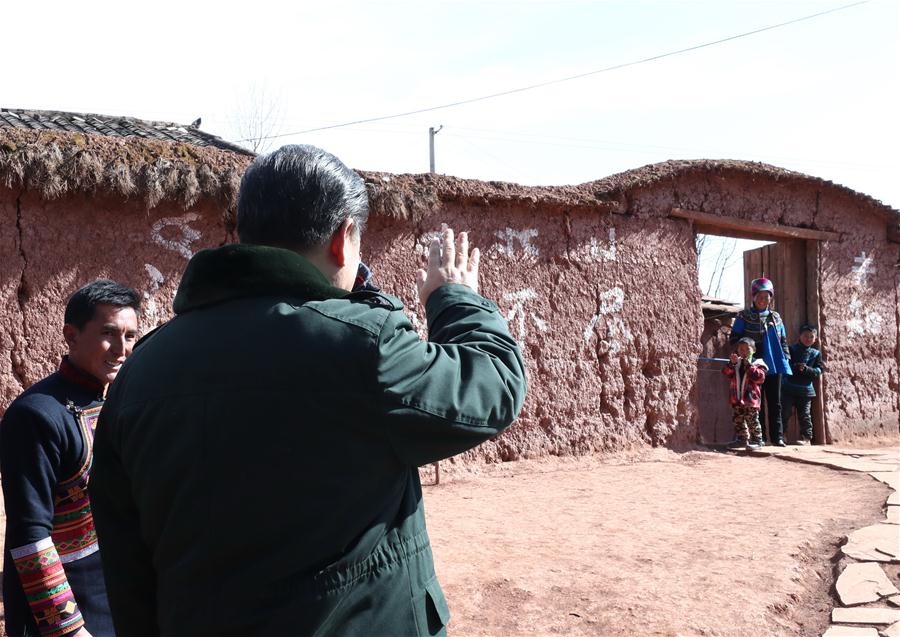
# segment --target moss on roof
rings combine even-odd
[[[524,186],[512,183],[489,182],[438,175],[394,175],[383,173],[362,173],[366,180],[374,207],[378,213],[383,208],[403,208],[402,216],[417,216],[438,202],[453,202],[465,205],[518,206],[573,210],[585,208],[615,212],[627,212],[629,193],[693,176],[758,177],[770,182],[790,183],[835,191],[861,200],[882,216],[896,220],[900,212],[871,197],[830,181],[763,163],[735,160],[670,160],[633,169],[579,185],[559,186]]]
[[[56,199],[70,193],[113,194],[128,198],[141,198],[150,209],[167,200],[188,209],[201,198],[212,198],[226,207],[233,207],[242,173],[253,157],[212,147],[131,137],[113,137],[58,131],[14,129],[4,128],[0,131],[0,184],[13,189],[25,188],[40,193],[45,199]]]
[[[45,199],[55,199],[71,193],[110,194],[143,200],[149,209],[167,201],[189,209],[201,198],[214,199],[224,208],[234,210],[241,176],[254,156],[221,148],[135,137],[119,137],[71,132],[0,127],[0,185],[39,192]],[[761,163],[732,160],[675,160],[648,165],[578,185],[560,186],[530,186],[494,181],[489,182],[432,174],[414,175],[359,171],[367,185],[373,214],[417,220],[435,213],[445,202],[477,206],[540,208],[545,211],[584,210],[627,212],[630,193],[691,176],[755,176],[768,180],[834,190],[867,203],[874,212],[896,222],[900,212],[869,196],[823,179]]]

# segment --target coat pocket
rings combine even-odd
[[[424,589],[414,600],[416,619],[420,637],[425,636],[432,637],[445,634],[445,628],[450,618],[449,608],[436,576],[426,583]]]

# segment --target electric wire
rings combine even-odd
[[[651,62],[732,41],[820,17],[868,3],[871,0],[860,0],[860,1],[823,11],[708,42],[664,53],[587,72],[499,92],[444,104],[388,115],[362,119],[299,131],[269,135],[258,139],[271,139],[314,132],[403,117],[450,108],[519,93],[579,79],[611,71]],[[249,139],[241,139],[237,142],[252,141]]]

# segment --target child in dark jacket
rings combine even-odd
[[[753,339],[745,337],[740,339],[736,345],[736,352],[731,354],[730,360],[722,370],[723,374],[730,379],[730,401],[733,411],[733,420],[735,431],[735,440],[729,444],[729,448],[741,448],[754,449],[762,446],[762,430],[759,418],[761,395],[761,387],[766,377],[767,365],[761,358],[751,362],[755,347]]]
[[[817,327],[807,324],[800,327],[799,342],[790,346],[790,363],[793,375],[783,377],[782,400],[784,417],[786,422],[791,418],[795,405],[797,410],[800,432],[798,444],[809,445],[813,436],[811,412],[812,399],[816,396],[813,381],[823,373],[820,351],[812,347],[817,338]]]

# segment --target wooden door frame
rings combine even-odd
[[[820,333],[819,347],[825,357],[825,349],[821,336],[822,315],[821,298],[821,260],[820,241],[841,240],[841,234],[785,225],[744,220],[674,207],[671,211],[669,217],[688,221],[695,235],[699,233],[738,238],[752,239],[777,242],[781,239],[805,239],[806,259],[806,310],[808,320],[815,321]],[[827,413],[824,408],[824,396],[827,391],[827,381],[825,375],[816,381],[817,395],[812,404],[814,429],[814,441],[818,444],[831,444],[832,440],[827,421]]]

